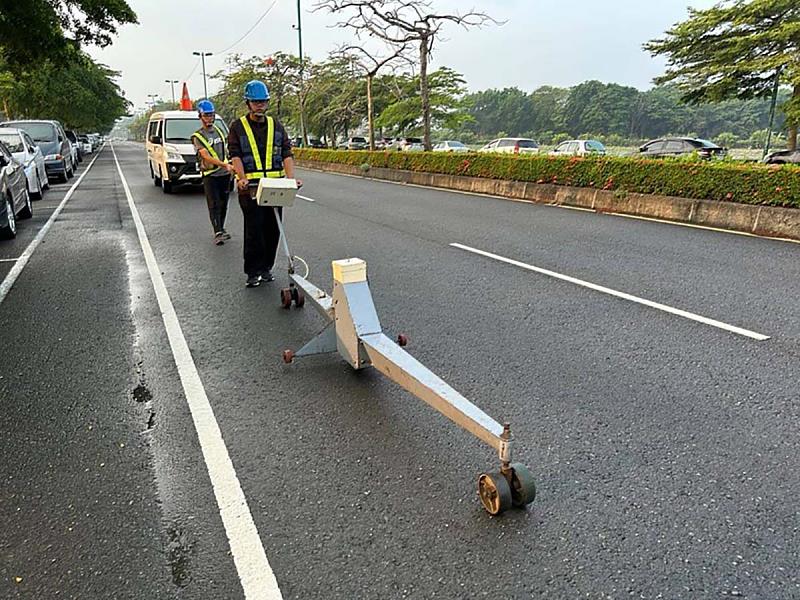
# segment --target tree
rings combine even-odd
[[[384,67],[403,61],[408,61],[406,54],[408,47],[407,43],[396,47],[384,56],[374,54],[360,46],[344,46],[338,53],[346,60],[357,65],[364,73],[366,78],[368,131],[369,149],[375,150],[373,82],[379,71]]]
[[[137,16],[124,0],[4,0],[0,8],[0,56],[5,59],[8,68],[14,71],[47,59],[64,63],[66,58],[63,53],[67,45],[93,44],[104,47],[111,43],[111,36],[115,34],[119,25],[137,23]]]
[[[663,55],[668,58],[668,68],[663,76],[656,78],[656,83],[676,82],[683,92],[683,98],[688,102],[717,102],[730,98],[765,98],[771,94],[776,76],[793,88],[791,100],[782,106],[789,122],[789,147],[795,150],[797,142],[797,127],[800,121],[800,4],[796,0],[724,0],[708,10],[689,9],[690,18],[672,27],[664,38],[651,41],[643,46],[654,56]]]
[[[428,0],[319,0],[316,5],[316,10],[325,9],[332,13],[354,13],[338,24],[343,27],[353,29],[359,37],[363,35],[376,37],[391,44],[400,45],[417,42],[419,50],[419,79],[424,145],[425,150],[431,150],[431,101],[429,93],[428,62],[432,52],[434,43],[446,23],[454,23],[466,28],[479,27],[490,21],[496,22],[484,13],[470,11],[463,14],[437,14],[432,12],[432,3]]]

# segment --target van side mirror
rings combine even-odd
[[[8,166],[9,163],[7,159],[4,155],[0,154],[0,167],[4,167]]]
[[[157,135],[154,135],[150,137],[150,142],[154,144],[160,144],[163,142],[162,141],[161,137]]]

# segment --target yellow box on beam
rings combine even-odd
[[[367,280],[366,273],[366,262],[358,258],[351,258],[332,261],[333,277],[334,281],[343,284],[363,282]]]

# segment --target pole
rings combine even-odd
[[[299,50],[300,66],[300,124],[303,146],[308,146],[308,141],[304,115],[304,65],[302,39],[301,10],[300,0],[297,0],[297,26]]]
[[[775,74],[769,120],[767,137],[762,156],[762,159],[766,157],[769,152],[771,142],[774,119],[775,115],[778,92],[781,71],[782,67],[779,67]]]
[[[206,76],[205,61],[205,57],[206,53],[202,52],[201,55],[202,69],[203,73],[204,93],[204,98],[208,99],[207,89]]]

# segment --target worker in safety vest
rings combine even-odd
[[[229,150],[236,175],[240,206],[244,216],[244,270],[247,276],[246,287],[255,287],[266,281],[274,281],[272,273],[280,237],[280,231],[272,208],[259,206],[251,196],[250,189],[256,187],[262,177],[285,177],[294,178],[294,162],[290,141],[282,124],[272,117],[266,115],[269,97],[268,87],[262,81],[254,80],[246,83],[244,97],[249,113],[230,124],[228,140]],[[302,184],[301,180],[297,180],[298,189]]]
[[[213,234],[213,240],[216,245],[221,245],[231,237],[225,230],[225,223],[228,207],[231,175],[235,170],[228,160],[227,145],[227,136],[215,123],[215,109],[213,103],[208,99],[197,102],[198,115],[202,126],[192,136],[192,141],[195,147],[199,158],[198,167],[201,172]]]

